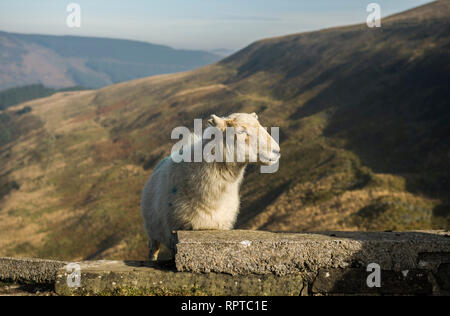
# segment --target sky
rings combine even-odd
[[[321,29],[331,27],[365,22],[368,15],[366,8],[369,3],[374,2],[380,4],[382,17],[431,2],[431,0],[277,0],[65,0],[0,0],[0,30],[21,33],[91,36],[130,39],[166,45],[177,48],[208,50],[221,49],[238,50],[259,39]],[[79,4],[81,11],[81,28],[69,28],[66,23],[67,15],[67,5],[73,2]]]

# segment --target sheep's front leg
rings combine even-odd
[[[153,261],[157,261],[160,250],[160,246],[161,244],[159,241],[155,240],[150,240],[148,245],[149,247],[149,260]]]

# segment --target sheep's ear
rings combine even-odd
[[[215,115],[211,115],[211,117],[208,121],[208,124],[211,126],[216,127],[222,130],[225,130],[227,125],[225,120]]]
[[[258,119],[258,117],[256,113],[254,112],[250,114],[256,119]]]

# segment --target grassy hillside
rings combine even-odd
[[[449,97],[450,1],[443,0],[383,20],[382,29],[370,29],[363,25],[338,28],[259,41],[219,63],[188,72],[147,78],[119,84],[96,91],[66,92],[16,106],[3,113],[10,123],[0,125],[0,132],[9,135],[0,147],[0,178],[5,189],[0,204],[0,255],[28,255],[76,260],[86,258],[145,258],[146,250],[139,205],[142,187],[159,159],[168,154],[173,143],[170,139],[171,128],[181,125],[193,127],[193,119],[236,112],[257,112],[264,126],[280,126],[282,159],[277,174],[260,174],[257,168],[249,167],[242,188],[242,207],[237,227],[278,231],[346,230],[396,230],[450,228],[450,160]],[[31,112],[18,114],[25,107],[31,107]]]
[[[47,97],[53,94],[58,92],[69,91],[86,90],[87,88],[77,86],[68,88],[57,89],[46,87],[41,84],[36,84],[34,85],[30,85],[19,87],[7,89],[3,91],[0,91],[0,110],[5,110],[9,107],[15,105],[28,101],[40,98]]]
[[[198,67],[217,61],[220,57],[218,55],[202,51],[178,50],[165,46],[142,42],[116,39],[68,36],[30,35],[0,32],[0,53],[2,60],[0,67],[0,90],[12,87],[38,83],[53,87],[60,87],[81,86],[97,88],[111,84],[148,76],[189,70]]]

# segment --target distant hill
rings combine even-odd
[[[87,90],[87,88],[77,86],[68,88],[57,89],[46,87],[41,84],[37,84],[33,85],[29,85],[21,87],[7,89],[3,91],[0,91],[0,110],[4,110],[9,107],[24,102],[40,98],[47,97],[55,93],[60,92],[68,91]]]
[[[218,55],[222,57],[227,57],[233,54],[236,50],[227,49],[223,48],[219,49],[215,49],[210,51],[212,53]]]
[[[127,40],[71,36],[30,35],[0,32],[0,54],[1,58],[0,71],[0,90],[24,85],[40,83],[46,86],[57,87],[81,86],[97,88],[111,84],[153,75],[185,71],[217,61],[221,57],[212,53],[200,51],[178,50],[165,46],[142,42]]]
[[[260,174],[258,168],[249,166],[242,187],[241,210],[236,227],[276,231],[363,230],[398,230],[450,228],[450,89],[450,1],[442,0],[384,19],[380,29],[370,29],[365,25],[342,27],[258,41],[221,62],[183,73],[150,77],[110,86],[99,90],[57,93],[50,97],[24,103],[1,112],[0,135],[4,134],[0,152],[0,182],[4,188],[0,194],[0,256],[40,256],[74,260],[90,258],[141,259],[146,257],[146,241],[140,213],[140,196],[144,183],[159,160],[169,153],[173,143],[170,139],[172,128],[182,125],[193,128],[193,119],[239,112],[257,112],[263,125],[280,127],[282,156],[279,171],[274,174]]]

